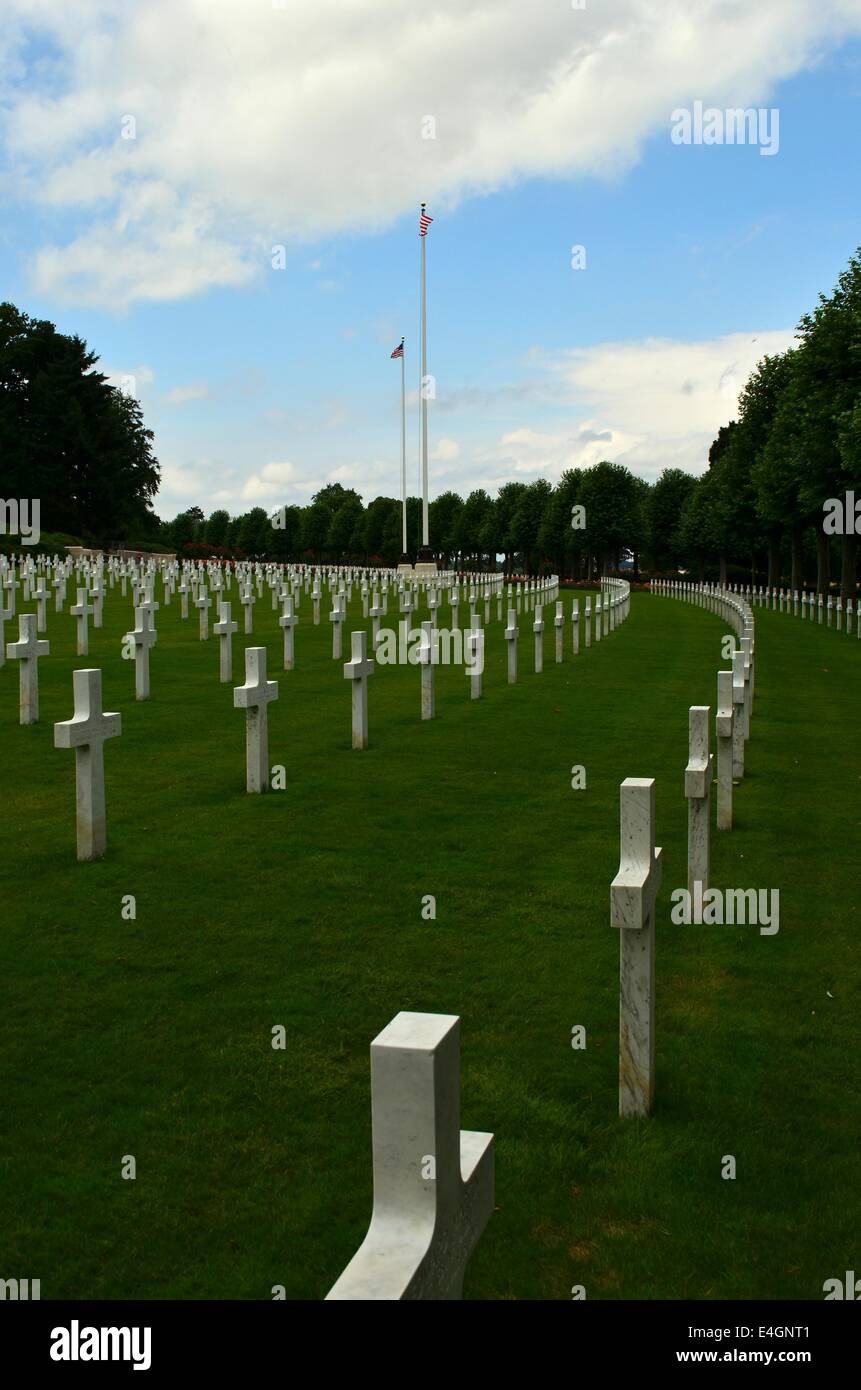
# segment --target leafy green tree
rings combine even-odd
[[[273,558],[283,563],[298,558],[301,542],[302,509],[296,505],[290,505],[276,510],[269,519],[273,521],[270,545],[270,553]]]
[[[638,541],[641,522],[638,495],[634,477],[624,465],[603,461],[584,471],[581,489],[581,501],[586,509],[586,542],[589,554],[598,563],[599,573],[604,573],[611,560],[618,564],[624,549],[633,549]]]
[[[271,554],[273,530],[270,517],[263,507],[255,507],[241,518],[238,535],[238,547],[250,558],[266,558]]]
[[[303,511],[301,534],[302,546],[303,550],[311,552],[315,560],[320,561],[327,541],[329,527],[331,519],[331,512],[325,501],[317,500]]]
[[[507,574],[513,572],[512,560],[515,547],[511,532],[511,524],[515,512],[526,491],[526,484],[519,482],[510,482],[503,485],[499,490],[495,505],[496,550],[504,555],[504,569]]]
[[[177,515],[168,525],[166,529],[169,543],[180,553],[187,544],[194,542],[197,538],[197,519],[190,509]]]
[[[686,557],[695,569],[699,580],[705,578],[705,566],[720,556],[724,550],[723,520],[719,508],[717,472],[706,472],[695,483],[683,505],[679,529],[681,547]]]
[[[394,565],[398,561],[401,551],[401,505],[396,499],[379,496],[369,504],[364,514],[362,552],[368,556],[380,556],[387,565]]]
[[[230,522],[230,515],[226,510],[220,509],[213,512],[207,520],[205,528],[205,539],[208,544],[215,547],[227,547]]]
[[[105,376],[94,368],[98,358],[79,337],[60,334],[51,322],[31,318],[8,302],[0,304],[0,448],[5,496],[39,498],[43,530],[77,535],[103,545],[121,541],[131,532],[150,531],[155,538],[157,523],[150,506],[159,482],[159,466],[152,452],[153,433],[145,428],[139,401],[109,385]]]
[[[526,486],[512,516],[510,527],[510,535],[516,551],[522,555],[526,572],[537,573],[539,556],[539,535],[548,503],[552,493],[551,483],[542,478]]]
[[[650,491],[647,509],[648,543],[654,565],[659,569],[677,569],[684,551],[680,528],[683,509],[696,484],[696,478],[682,470],[674,468],[664,470]]]
[[[354,553],[353,548],[356,539],[361,546],[362,537],[361,528],[363,517],[363,510],[361,500],[358,496],[349,497],[333,514],[329,524],[326,541],[327,548],[337,563],[349,558]]]
[[[464,504],[459,495],[452,491],[446,491],[429,503],[429,530],[434,543],[434,548],[447,565],[457,551],[457,528]]]
[[[456,547],[464,562],[469,558],[473,568],[479,568],[482,551],[481,533],[483,524],[492,505],[490,497],[484,489],[477,489],[470,493],[465,502],[456,524]]]

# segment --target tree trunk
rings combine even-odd
[[[817,551],[817,593],[827,597],[830,587],[830,540],[819,525],[816,529]]]
[[[791,540],[791,585],[793,592],[801,592],[804,587],[804,560],[802,540],[802,526],[796,525],[792,527]]]
[[[721,553],[719,559],[719,582],[722,588],[726,586],[727,574],[727,563],[725,554]]]
[[[856,592],[856,582],[855,578],[857,554],[857,536],[848,534],[843,537],[842,546],[841,597],[844,607],[851,598],[854,607]]]
[[[635,582],[639,582],[640,577],[639,572],[640,565],[639,552],[636,548],[633,551],[633,577]]]

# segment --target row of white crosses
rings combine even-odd
[[[180,594],[182,619],[188,618],[189,596],[198,610],[201,641],[209,637],[209,610],[237,583],[245,616],[245,635],[253,633],[253,607],[268,582],[274,608],[289,584],[296,612],[303,585],[307,593],[313,581],[314,622],[319,624],[319,607],[323,583],[349,603],[353,582],[362,584],[364,614],[369,585],[381,586],[384,606],[389,585],[410,593],[412,610],[417,608],[423,593],[434,621],[446,593],[456,609],[460,598],[461,581],[457,575],[442,573],[427,582],[406,584],[403,576],[394,571],[352,569],[348,567],[311,567],[241,562],[225,566],[219,561],[186,562],[180,567],[174,560],[139,560],[94,554],[71,561],[57,558],[43,562],[47,570],[56,571],[57,607],[61,608],[68,578],[74,572],[80,582],[71,614],[78,620],[78,656],[88,655],[89,618],[101,628],[106,579],[111,589],[119,581],[123,595],[131,582],[133,608],[138,608],[145,585],[147,601],[153,602],[156,578],[162,575],[164,604],[169,606],[174,590]],[[483,598],[485,609],[485,624],[489,623],[491,598],[497,599],[497,619],[502,617],[503,575],[473,575],[468,587],[471,605]],[[518,587],[518,612],[522,602],[534,606],[553,599],[559,591],[556,575],[547,579],[527,582]],[[21,562],[26,597],[32,584],[39,607],[39,628],[44,631],[44,606],[49,592],[42,588],[36,563],[28,559]],[[0,604],[0,623],[15,613],[15,565],[7,563],[0,577],[12,593],[8,608]]]
[[[655,902],[661,882],[661,849],[655,846],[655,779],[627,778],[620,786],[620,867],[611,887],[611,924],[620,934],[619,1115],[647,1117],[653,1108],[655,1079]],[[719,672],[716,729],[718,752],[718,830],[732,829],[732,782],[744,774],[744,742],[749,733],[753,691],[753,614],[746,601],[704,586],[695,591],[661,587],[657,592],[690,599],[720,614],[731,623],[743,646],[733,654],[733,670]],[[710,859],[711,788],[714,765],[709,736],[710,707],[694,706],[689,709],[689,757],[683,786],[688,803],[687,887],[693,895],[697,883],[704,894],[709,885]]]
[[[134,655],[136,699],[145,700],[150,694],[149,653],[156,641],[155,614],[161,605],[153,598],[156,568],[152,561],[139,566],[131,561],[116,562],[110,557],[107,572],[109,585],[131,581],[136,626],[123,637],[125,654]],[[69,609],[77,621],[77,654],[89,655],[89,617],[100,627],[104,597],[103,560],[78,562],[77,573],[87,579],[77,592],[77,603]],[[208,581],[216,593],[231,583],[229,571],[222,576],[220,566],[199,563],[188,566],[178,584],[185,617],[190,593],[199,613],[199,640],[208,640],[211,597],[206,587]],[[355,634],[348,678],[354,681],[354,747],[367,747],[367,676],[373,669],[362,647],[362,655],[356,655]],[[334,568],[328,575],[329,588],[338,590],[333,599],[333,657],[341,658],[342,632],[353,574]],[[558,581],[555,576],[543,581],[531,581],[522,587],[520,595],[535,607],[536,669],[542,670],[540,646],[543,629],[541,597],[558,591]],[[232,637],[237,628],[231,617],[230,605],[221,600],[215,631],[220,640],[220,680],[228,683],[232,677]],[[293,595],[280,588],[284,609],[279,621],[284,633],[284,670],[292,670],[294,663],[294,628],[298,620],[292,603],[298,602],[301,578],[293,578]],[[253,583],[260,588],[266,575],[261,567],[237,567],[247,634],[252,629]],[[441,594],[446,587],[456,620],[460,587],[455,576],[442,576],[426,587],[434,627]],[[487,614],[492,593],[502,602],[503,576],[481,577],[468,587],[471,606],[483,592]],[[423,650],[423,718],[433,709],[433,653],[428,643]],[[27,708],[34,708],[32,693],[36,679],[36,658],[24,657],[21,676],[28,689]],[[31,564],[25,571],[25,586],[42,605],[47,595]],[[407,618],[418,600],[417,589],[400,582],[401,609]],[[628,586],[616,580],[618,591],[613,603],[613,622],[627,613],[626,594]],[[376,591],[370,612],[377,636],[380,618],[387,612],[387,592],[384,586],[382,604]],[[178,575],[177,566],[164,564],[164,601],[168,604]],[[475,653],[480,620],[473,607],[467,645]],[[557,661],[562,657],[561,603],[556,603]],[[575,654],[579,648],[579,614],[576,600],[573,609]],[[481,696],[481,673],[471,675],[471,697]],[[3,575],[13,594],[9,612],[14,611],[14,592],[18,585],[13,573]],[[267,577],[275,584],[280,567],[272,566]],[[320,570],[314,576],[315,600],[320,591]],[[596,601],[596,638],[600,636],[599,601]],[[57,561],[57,565],[67,576],[73,565]],[[610,602],[605,598],[605,623],[609,621]],[[586,644],[590,642],[587,601]],[[311,574],[304,575],[307,590]],[[0,608],[0,620],[9,613]]]
[[[804,590],[759,586],[733,586],[722,589],[715,585],[701,585],[680,581],[653,581],[652,590],[681,598],[691,598],[700,592],[722,592],[743,600],[750,606],[755,605],[829,627],[847,635],[854,635],[861,641],[861,599],[853,603],[851,596],[844,604],[841,596],[808,593]]]
[[[161,605],[154,598],[154,571],[128,565],[109,568],[109,582],[132,578],[136,625],[123,637],[124,655],[135,657],[135,698],[146,701],[150,694],[149,654],[157,639],[154,616]],[[250,659],[265,669],[265,649],[250,648],[246,657],[247,692],[235,699],[250,710],[248,724],[248,791],[260,791],[268,784],[268,740],[264,701],[262,718],[254,695],[259,683],[247,664]],[[365,633],[352,633],[351,659],[343,669],[352,686],[352,742],[355,750],[368,747],[368,679],[376,665],[367,655]],[[21,721],[34,722],[38,717],[38,658],[48,652],[46,643],[33,649],[29,622],[14,647],[14,656],[21,659]],[[436,653],[431,629],[435,627],[436,592],[431,589],[431,623],[424,624],[421,656],[421,718],[435,718],[434,670]],[[220,641],[220,681],[227,684],[232,678],[232,638],[237,629],[229,602],[221,600],[214,630]],[[473,700],[482,695],[482,674],[476,661],[482,636],[480,618],[473,607],[466,651],[470,660],[470,695]],[[629,586],[622,581],[606,581],[604,606],[605,622],[613,626],[627,614]],[[341,656],[342,630],[349,593],[344,577],[330,576],[330,586],[339,585],[333,601],[333,657]],[[294,628],[298,620],[293,607],[294,597],[281,587],[285,670],[294,669]],[[88,655],[88,618],[96,611],[88,605],[89,586],[78,590],[79,603],[70,610],[78,621],[78,655]],[[543,632],[542,605],[536,601],[556,583],[555,575],[551,581],[535,582],[530,591],[535,603],[536,672],[543,668]],[[200,640],[208,640],[211,597],[198,570],[200,586],[194,601],[200,613]],[[248,631],[253,579],[262,584],[262,573],[245,577],[241,600],[246,607],[246,627]],[[509,659],[509,678],[516,678],[516,628],[510,608],[507,637],[514,633]],[[555,624],[557,661],[562,660],[562,603],[558,601]],[[401,609],[408,619],[416,595],[401,584]],[[381,612],[386,613],[385,591],[382,606],[376,593],[370,612],[377,633]],[[576,599],[572,610],[574,654],[579,650],[579,613]],[[99,607],[104,597],[102,575],[91,577]],[[165,575],[165,597],[167,602],[175,573]],[[221,583],[210,567],[207,577],[220,593]],[[502,597],[501,577],[496,576],[495,588]],[[480,590],[474,585],[470,591],[472,603]],[[179,591],[184,599],[187,595],[180,580]],[[456,583],[451,596],[458,603]],[[278,695],[274,681],[267,684]],[[602,625],[596,620],[596,638]]]
[[[368,699],[367,678],[374,673],[375,662],[367,657],[367,635],[363,630],[351,634],[351,659],[344,667],[344,677],[352,681],[352,747],[364,750],[368,745]],[[418,662],[421,673],[421,719],[426,720],[435,718],[435,668],[438,663],[437,633],[433,619],[422,623]],[[477,660],[483,635],[480,616],[473,610],[465,635],[467,668],[470,682],[470,699],[479,699],[482,694],[482,663]],[[630,586],[624,581],[606,581],[614,588],[608,588],[605,609],[609,632],[629,614]],[[508,644],[508,681],[513,684],[517,679],[517,648],[518,630],[515,610],[510,607],[505,635]],[[333,625],[333,656],[340,657],[342,627],[346,616],[344,595],[337,595],[330,617]],[[543,671],[543,624],[542,609],[539,604],[535,610],[535,672]],[[564,630],[563,604],[557,601],[555,622],[557,663],[563,660]],[[379,634],[380,606],[375,592],[369,610],[372,619],[374,648]],[[579,610],[575,599],[572,612],[574,654],[579,652]],[[401,597],[401,621],[407,624],[412,610],[412,597],[405,591]]]
[[[246,684],[234,691],[235,705],[247,709],[247,791],[262,792],[268,785],[268,731],[266,707],[278,694],[277,682],[266,681],[266,648],[248,648],[246,652]],[[375,661],[367,656],[367,633],[363,630],[351,632],[351,658],[343,667],[344,676],[352,685],[352,747],[359,751],[368,748],[368,679],[375,671]],[[432,622],[422,623],[422,640],[419,658],[421,673],[421,715],[423,720],[435,718],[434,661],[434,636]],[[469,642],[471,699],[481,696],[481,672],[475,661],[480,633],[479,620],[473,614],[473,625],[466,636]],[[346,615],[346,595],[337,594],[331,616],[333,626],[333,655],[340,656],[343,622]],[[284,628],[285,646],[285,669],[291,670],[293,626],[296,620],[290,597],[284,597],[285,612],[280,621]],[[222,604],[221,634],[223,642],[230,643],[229,605]],[[627,610],[629,587],[621,581],[617,602]],[[411,600],[406,594],[402,601],[405,617],[409,616]],[[222,673],[226,667],[222,657]]]

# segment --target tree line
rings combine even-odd
[[[653,484],[637,477],[624,465],[605,460],[587,469],[565,469],[559,481],[507,482],[494,497],[478,488],[464,498],[449,490],[429,503],[430,546],[444,567],[472,569],[504,568],[506,572],[551,572],[579,580],[623,566],[656,575],[684,572],[697,577],[799,587],[815,580],[819,593],[828,591],[833,569],[839,564],[844,599],[855,594],[858,541],[848,517],[842,534],[831,535],[823,524],[825,503],[855,491],[861,504],[861,260],[855,255],[835,286],[799,323],[793,348],[759,361],[740,395],[737,416],[721,428],[708,453],[708,466],[699,478],[679,469],[665,469]],[[393,566],[401,556],[401,504],[395,497],[378,496],[365,505],[358,492],[335,483],[324,487],[304,506],[258,507],[240,516],[193,507],[165,523],[151,510],[160,472],[138,403],[116,390],[93,368],[97,359],[80,339],[66,337],[8,305],[0,305],[0,477],[4,497],[42,495],[43,528],[71,532],[89,543],[146,549],[167,548],[182,554]],[[418,497],[407,503],[408,549],[418,549],[421,511]]]

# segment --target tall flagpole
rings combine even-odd
[[[428,476],[427,437],[427,334],[426,311],[426,218],[425,210],[426,204],[422,202],[420,223],[421,261],[421,381],[420,404],[421,432],[422,533],[422,544],[418,557],[419,562],[425,564],[433,564],[433,558],[429,546]]]
[[[401,359],[402,415],[401,450],[401,479],[402,501],[402,550],[401,563],[408,562],[407,543],[407,496],[406,473],[406,423],[405,400],[405,349],[402,345]]]

